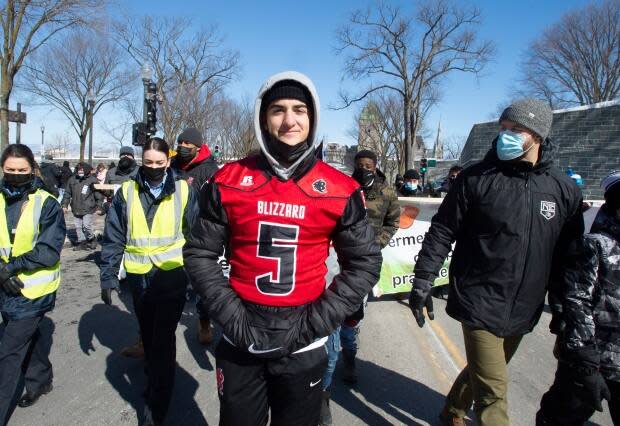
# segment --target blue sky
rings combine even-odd
[[[192,17],[196,27],[217,24],[225,39],[225,46],[238,50],[241,57],[242,71],[240,80],[230,85],[228,93],[237,98],[249,96],[253,99],[263,81],[270,75],[283,70],[296,70],[307,74],[316,84],[322,106],[320,132],[328,141],[349,144],[356,143],[348,134],[353,125],[357,106],[341,111],[329,110],[328,106],[337,104],[340,87],[355,88],[357,84],[343,77],[342,70],[344,58],[335,54],[335,30],[346,21],[351,11],[374,2],[348,0],[287,2],[269,0],[257,1],[170,0],[127,1],[128,9],[134,13],[149,13],[157,15],[182,15]],[[568,10],[587,4],[586,0],[504,1],[479,0],[472,2],[482,8],[483,22],[479,30],[482,38],[495,40],[497,50],[495,58],[478,78],[470,74],[454,74],[445,82],[443,99],[432,111],[426,123],[433,139],[440,117],[444,138],[453,135],[467,136],[473,124],[490,120],[498,105],[506,101],[511,84],[518,75],[519,59],[531,40],[535,38],[549,25],[555,22]],[[22,127],[22,140],[38,148],[41,139],[40,126],[45,125],[47,142],[56,135],[65,132],[74,140],[78,139],[67,120],[60,114],[48,108],[23,107],[28,113],[28,124]],[[112,108],[95,116],[95,148],[102,148],[112,143],[96,121],[114,121]],[[400,5],[406,10],[412,8],[413,1],[391,2]],[[10,105],[13,109],[21,94],[16,93]],[[10,135],[13,142],[15,133],[13,127]]]

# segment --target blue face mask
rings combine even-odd
[[[417,191],[417,185],[413,185],[415,184],[412,182],[407,182],[404,184],[404,188],[407,190],[412,191]]]
[[[522,148],[525,142],[524,136],[520,133],[513,132],[509,130],[504,130],[499,132],[496,150],[499,159],[503,161],[512,160],[524,155],[527,151]],[[532,144],[528,150],[534,145]]]

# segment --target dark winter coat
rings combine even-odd
[[[200,148],[195,158],[187,164],[180,163],[176,157],[171,161],[171,166],[177,173],[183,177],[198,191],[199,191],[206,181],[212,177],[219,169],[216,162],[211,154],[207,145],[203,144]]]
[[[366,213],[360,193],[356,191],[350,197],[342,215],[332,233],[333,246],[338,254],[341,271],[333,280],[331,286],[316,300],[303,306],[285,307],[262,306],[242,300],[232,288],[218,263],[219,256],[223,254],[223,247],[228,245],[230,232],[227,214],[220,201],[220,191],[215,181],[209,181],[202,189],[200,199],[200,215],[184,249],[185,262],[192,284],[200,295],[210,315],[222,325],[225,334],[238,346],[278,347],[277,356],[305,347],[317,339],[328,335],[342,323],[346,316],[356,311],[363,299],[378,279],[382,258],[372,230],[368,223]],[[316,164],[314,156],[308,156],[290,177],[294,180],[302,179]],[[258,166],[268,179],[277,179],[266,159],[261,155],[258,160]],[[282,330],[287,330],[286,334],[291,340],[281,341]]]
[[[614,212],[608,211],[604,205],[599,212],[592,226],[591,232],[573,243],[566,259],[565,284],[563,288],[563,319],[565,323],[565,330],[561,333],[560,360],[579,367],[588,367],[599,369],[606,379],[620,382],[620,221]]]
[[[550,141],[546,139],[541,148],[541,160],[535,165],[524,161],[506,162],[498,160],[495,150],[495,143],[483,161],[468,168],[460,173],[441,205],[426,236],[415,267],[415,276],[433,282],[453,243],[457,241],[450,265],[450,285],[447,311],[450,316],[473,328],[484,329],[498,336],[509,336],[527,333],[535,326],[543,309],[545,296],[550,284],[558,285],[561,281],[562,258],[570,242],[582,235],[584,226],[581,211],[582,196],[576,184],[553,165],[554,149]]]
[[[381,171],[377,169],[375,181],[370,189],[364,191],[369,222],[374,231],[376,239],[381,248],[384,248],[399,228],[400,216],[400,206],[395,192],[391,187],[385,184],[385,177]]]
[[[119,166],[109,169],[104,182],[105,184],[109,184],[120,185],[126,181],[134,178],[138,172],[139,168],[135,160],[130,167],[126,169],[119,168]]]
[[[70,167],[66,166],[63,165],[60,169],[61,173],[60,180],[60,188],[65,189],[68,181],[72,175],[73,173]]]
[[[58,190],[61,183],[62,172],[60,168],[53,163],[44,162],[40,164],[40,175],[42,181],[44,185],[44,189],[56,197],[60,196]]]
[[[113,198],[112,203],[107,215],[102,243],[102,248],[100,268],[101,288],[116,288],[118,284],[118,274],[127,239],[127,206],[122,190],[118,190]],[[165,181],[163,190],[157,198],[153,196],[144,181],[143,175],[139,171],[134,180],[139,184],[139,196],[149,228],[151,227],[156,212],[163,198],[175,192],[175,180],[182,179],[173,170],[167,169],[169,174]],[[186,282],[185,273],[181,267],[170,271],[164,271],[154,267],[145,275],[127,274],[127,280],[136,285],[148,286],[152,280],[174,282],[175,286],[158,286],[171,291],[185,291]],[[184,213],[182,226],[185,239],[190,234],[191,226],[197,218],[197,194],[190,185],[188,200]],[[165,297],[165,293],[160,296]]]
[[[81,216],[95,213],[97,209],[103,210],[102,204],[103,200],[103,196],[100,192],[95,190],[93,185],[100,183],[95,176],[88,175],[90,168],[85,169],[86,176],[82,177],[78,177],[76,173],[68,180],[62,202],[63,208],[71,205],[71,209],[74,216]]]
[[[37,242],[33,250],[16,257],[11,257],[7,266],[10,273],[15,274],[24,271],[29,271],[44,267],[50,267],[59,262],[61,252],[66,236],[66,227],[63,213],[57,200],[49,196],[43,204],[39,224],[39,232]],[[31,300],[21,295],[17,296],[8,295],[0,289],[0,312],[7,316],[9,320],[16,320],[40,316],[53,309],[56,297],[56,292]],[[44,186],[40,179],[35,178],[31,187],[20,194],[11,195],[2,182],[2,194],[5,198],[6,204],[6,214],[7,224],[11,241],[13,241],[14,235],[11,230],[15,229],[19,220],[24,202],[28,200],[27,195]]]

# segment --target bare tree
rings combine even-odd
[[[112,124],[106,121],[101,122],[101,127],[106,134],[112,139],[119,144],[120,147],[124,146],[126,139],[130,134],[132,126],[132,122],[125,120],[121,120],[119,124]]]
[[[35,1],[17,0],[7,0],[0,13],[0,21],[2,28],[3,44],[0,60],[0,146],[3,150],[9,144],[9,137],[8,114],[10,97],[14,87],[15,78],[25,62],[27,58],[63,30],[88,23],[105,7],[106,2],[97,0],[39,0]]]
[[[443,145],[444,153],[444,159],[448,160],[453,159],[459,159],[462,151],[465,145],[467,138],[461,135],[452,135],[446,139]]]
[[[258,148],[258,142],[255,134],[253,116],[253,104],[247,96],[241,103],[225,97],[221,97],[218,103],[213,110],[213,123],[206,135],[213,145],[218,144],[225,160],[233,160],[243,158],[248,155],[251,151]]]
[[[413,167],[414,158],[413,143],[422,124],[425,113],[438,101],[440,94],[440,85],[444,77],[453,72],[458,71],[479,74],[494,52],[494,47],[491,41],[478,42],[474,29],[480,24],[480,11],[475,7],[465,8],[445,0],[426,2],[420,5],[414,17],[405,16],[399,8],[379,2],[376,7],[352,13],[348,24],[337,31],[338,53],[349,52],[344,68],[345,78],[369,82],[361,92],[352,95],[341,93],[342,104],[338,108],[346,108],[379,90],[391,90],[400,95],[405,127],[403,152],[405,168]]]
[[[123,60],[118,48],[104,35],[97,32],[75,31],[33,57],[24,74],[24,89],[60,110],[70,121],[80,140],[80,160],[84,160],[84,152],[87,134],[89,130],[88,113],[88,93],[92,92],[96,100],[93,109],[93,116],[105,105],[122,99],[128,94],[131,82],[137,77],[129,73],[123,68]]]
[[[391,181],[403,166],[402,161],[404,157],[402,152],[404,137],[404,126],[402,110],[402,103],[397,94],[386,91],[381,91],[370,95],[364,107],[356,117],[354,129],[350,130],[350,135],[357,140],[360,148],[369,149],[377,154],[378,165]]]
[[[550,27],[536,40],[531,44],[525,53],[522,62],[523,73],[520,82],[523,89],[520,94],[540,97],[548,100],[554,108],[576,105],[585,105],[614,99],[620,95],[620,0],[608,0],[601,3],[592,3],[584,7],[565,14],[558,22]]]
[[[189,18],[155,18],[147,16],[140,19],[130,18],[116,26],[115,37],[120,46],[128,52],[138,67],[147,61],[153,68],[156,82],[164,100],[160,107],[159,125],[166,139],[173,140],[183,128],[189,125],[197,125],[205,132],[203,116],[209,112],[204,109],[212,103],[212,98],[227,84],[236,77],[239,69],[239,53],[223,47],[223,40],[216,27],[196,29]]]

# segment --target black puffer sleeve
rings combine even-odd
[[[228,242],[229,236],[228,220],[224,209],[221,204],[219,191],[216,182],[208,182],[202,189],[199,204],[199,214],[193,225],[192,229],[183,251],[185,267],[192,285],[201,298],[210,315],[223,326],[225,334],[231,338],[235,335],[234,328],[242,321],[238,318],[246,311],[243,303],[236,293],[229,285],[228,279],[224,275],[218,260],[223,255],[224,249]]]
[[[309,305],[307,312],[307,318],[300,333],[300,347],[310,343],[318,338],[327,336],[341,324],[345,318],[354,313],[362,303],[364,298],[378,281],[382,263],[381,249],[376,241],[374,233],[368,221],[361,191],[358,190],[350,196],[343,214],[332,235],[333,246],[337,253],[341,270],[339,274],[334,277],[332,283],[318,300]]]
[[[577,367],[599,368],[600,350],[596,345],[594,311],[599,291],[597,284],[599,272],[600,254],[596,238],[585,236],[573,242],[566,254],[566,267],[564,275],[563,298],[565,328],[562,332],[560,358],[564,361]]]

